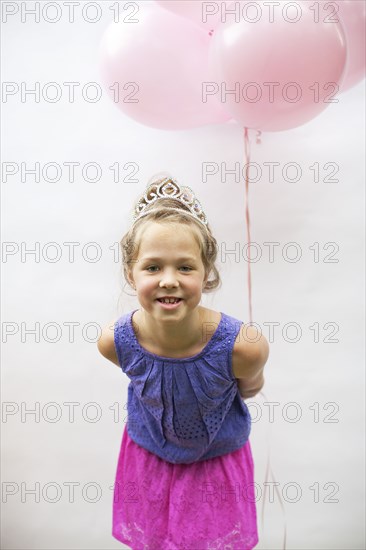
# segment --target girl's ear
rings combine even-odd
[[[127,281],[133,289],[134,287],[135,289],[135,285],[131,272],[128,272],[127,277]]]

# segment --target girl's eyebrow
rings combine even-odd
[[[187,257],[182,257],[177,259],[178,262],[185,261],[195,261],[196,259],[195,257],[189,256],[185,256]],[[141,261],[161,261],[161,258],[157,257],[145,257],[141,258]]]

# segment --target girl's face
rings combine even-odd
[[[179,319],[185,316],[199,305],[202,293],[202,289],[205,283],[205,270],[201,258],[200,249],[192,231],[187,225],[170,225],[151,222],[144,228],[137,257],[134,262],[130,278],[131,283],[136,287],[137,295],[139,301],[144,310],[158,319]],[[164,308],[157,299],[167,296],[181,298],[179,306],[173,309]]]

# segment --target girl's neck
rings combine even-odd
[[[134,319],[139,343],[148,350],[157,355],[163,355],[172,357],[176,354],[181,356],[186,355],[193,355],[192,350],[200,350],[204,345],[203,323],[207,318],[208,310],[202,306],[198,306],[189,317],[185,317],[181,322],[173,323],[159,323],[149,315],[142,308],[135,313],[136,319]]]

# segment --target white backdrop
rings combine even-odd
[[[66,10],[55,25],[28,15],[22,23],[20,11],[2,23],[2,82],[13,83],[13,95],[2,95],[2,273],[3,277],[2,308],[2,549],[110,549],[122,547],[112,536],[112,490],[122,434],[126,421],[127,377],[97,352],[97,328],[139,306],[131,291],[123,285],[117,244],[128,227],[128,215],[136,196],[155,172],[165,170],[195,190],[204,207],[220,247],[218,265],[224,286],[215,293],[203,296],[202,304],[248,322],[248,305],[244,179],[220,172],[203,182],[202,163],[226,163],[227,170],[244,163],[243,130],[235,123],[208,126],[186,131],[164,131],[144,126],[126,117],[104,93],[97,103],[89,103],[79,92],[89,82],[100,82],[98,51],[100,40],[112,16],[109,2],[101,2],[103,15],[98,23],[85,22],[77,8],[74,23],[68,23]],[[252,268],[253,320],[259,323],[270,344],[270,355],[265,371],[265,392],[248,401],[253,417],[251,438],[258,489],[259,550],[281,548],[285,520],[287,523],[287,549],[365,549],[364,526],[364,213],[365,81],[343,94],[316,119],[291,131],[262,134],[262,144],[252,144],[252,160],[262,168],[262,177],[250,186],[251,238],[260,254]],[[20,91],[56,82],[64,93],[55,104]],[[277,494],[263,496],[269,437],[272,470],[284,503],[284,514]],[[97,163],[101,172],[100,181],[90,182],[96,173],[91,167],[83,178],[82,168],[89,162]],[[295,172],[281,173],[289,162],[301,167],[300,181],[291,182]],[[78,82],[74,104],[69,101],[65,82]],[[43,169],[49,162],[58,163],[62,174],[58,182],[51,182],[57,171]],[[268,181],[268,162],[280,162],[274,181]],[[120,180],[114,183],[110,166],[119,162]],[[126,181],[130,171],[125,163],[136,164],[135,182]],[[30,171],[38,162],[40,167],[39,183]],[[73,181],[67,167],[77,162]],[[319,164],[319,181],[315,181],[313,165]],[[274,243],[274,258],[270,260],[268,243]],[[261,522],[263,501],[266,507],[264,527]]]

